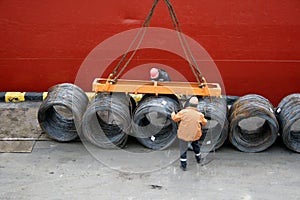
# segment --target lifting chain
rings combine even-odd
[[[121,59],[113,71],[110,75],[110,80],[108,80],[112,83],[116,83],[118,79],[134,56],[139,48],[142,42],[146,32],[155,9],[159,1],[160,0],[154,0],[154,2],[151,9],[142,26],[142,27],[137,33],[126,52],[122,57]],[[191,50],[183,34],[181,29],[176,15],[172,5],[171,4],[169,0],[164,0],[164,1],[168,7],[169,13],[171,17],[172,23],[177,33],[178,38],[180,42],[181,46],[183,50],[188,63],[198,83],[199,87],[203,88],[206,84],[206,81],[201,72],[196,61],[192,54]],[[123,63],[134,45],[139,37],[141,37],[140,38],[134,50],[127,61],[126,62],[121,69],[120,68]],[[120,70],[118,73],[119,68]]]

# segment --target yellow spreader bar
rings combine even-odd
[[[133,94],[156,94],[154,95],[163,94],[191,95],[208,96],[212,96],[221,97],[221,86],[217,83],[208,83],[204,85],[201,89],[198,84],[199,83],[193,82],[163,82],[151,81],[131,80],[119,79],[116,83],[112,83],[109,79],[101,78],[96,78],[93,83],[93,92],[123,92]]]

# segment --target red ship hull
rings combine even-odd
[[[59,83],[67,82],[74,83],[78,72],[84,60],[97,45],[116,34],[132,29],[141,27],[152,5],[152,0],[141,1],[137,0],[85,1],[24,1],[9,0],[0,2],[0,46],[0,91],[47,91],[49,87]],[[215,63],[223,80],[226,94],[239,96],[251,93],[263,95],[275,105],[286,95],[300,92],[299,82],[300,68],[300,2],[296,0],[286,1],[281,0],[249,1],[230,0],[226,1],[212,0],[213,1],[194,0],[190,1],[178,0],[172,2],[183,32],[203,46]],[[157,63],[174,68],[184,75],[188,81],[196,81],[193,75],[188,69],[188,65],[181,60],[166,52],[156,51],[149,49],[150,53],[145,51],[139,51],[130,64],[128,69],[155,61]],[[167,7],[161,0],[154,14],[150,26],[173,29]],[[140,69],[137,77],[129,77],[135,79],[148,79],[148,71]],[[113,64],[100,75],[107,77]],[[92,87],[83,89],[88,90]]]

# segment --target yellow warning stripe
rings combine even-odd
[[[6,102],[21,102],[26,101],[26,97],[28,101],[28,99],[33,99],[31,98],[30,97],[30,93],[29,96],[26,96],[26,92],[5,92],[5,97],[2,101],[4,100]],[[35,96],[35,101],[37,98],[41,98],[39,99],[44,101],[48,94],[48,92],[40,92],[42,93],[37,93],[37,96]],[[130,95],[136,102],[140,101],[143,95],[139,94],[130,94]],[[91,100],[95,95],[95,93],[91,92],[86,92],[86,94],[89,100]]]
[[[6,92],[5,97],[5,102],[16,102],[25,101],[25,92]]]
[[[141,94],[130,94],[131,97],[137,102],[138,102],[142,99],[143,95]]]
[[[87,96],[90,101],[95,95],[95,93],[87,92],[89,93],[86,93]]]
[[[42,98],[43,100],[47,97],[48,93],[49,92],[43,92]]]

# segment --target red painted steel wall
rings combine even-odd
[[[92,0],[88,1],[78,0],[33,0],[29,1],[7,0],[1,0],[0,8],[0,91],[45,91],[54,84],[65,82],[74,82],[76,73],[84,59],[94,47],[107,38],[126,30],[140,27],[152,5],[153,0],[114,0],[106,1]],[[173,0],[172,3],[184,33],[194,39],[204,47],[215,61],[221,73],[228,95],[242,95],[250,93],[260,94],[268,98],[276,105],[284,96],[294,92],[300,92],[299,84],[300,66],[300,0],[209,0]],[[165,4],[161,0],[150,24],[151,27],[162,27],[172,29],[171,21]],[[171,56],[166,56],[171,64],[177,68],[182,68],[182,63],[176,63]],[[194,80],[191,73],[187,71],[190,82]],[[141,78],[147,78],[149,74],[145,73]],[[151,59],[144,58],[143,63]],[[135,62],[140,63],[136,58]]]

